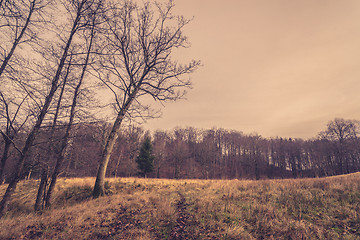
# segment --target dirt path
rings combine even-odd
[[[186,200],[184,196],[179,192],[180,199],[177,203],[176,214],[177,215],[176,224],[173,228],[170,234],[169,239],[171,240],[190,239],[194,239],[193,234],[188,230],[188,226],[190,226],[194,224],[193,215],[190,214],[187,209],[188,203],[187,205]]]

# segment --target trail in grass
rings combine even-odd
[[[177,217],[176,219],[176,223],[171,232],[170,235],[169,239],[172,240],[188,239],[192,239],[192,233],[186,228],[193,223],[193,220],[194,216],[189,213],[187,209],[188,204],[187,203],[185,198],[183,194],[179,192],[180,199],[177,203],[176,210]]]
[[[101,228],[109,229],[107,230],[109,231],[102,236],[107,238],[111,237],[116,236],[121,233],[122,234],[126,236],[126,231],[130,229],[136,228],[140,228],[141,226],[141,222],[132,217],[136,215],[142,210],[132,210],[126,209],[128,208],[124,206],[120,206],[116,211],[116,216],[114,220],[110,222],[103,220],[99,226]]]

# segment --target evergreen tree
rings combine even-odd
[[[152,144],[151,141],[150,137],[146,136],[144,140],[140,149],[139,155],[137,157],[136,162],[138,166],[137,166],[139,170],[139,175],[146,177],[147,174],[152,172],[153,170],[153,162],[155,157],[153,154]]]

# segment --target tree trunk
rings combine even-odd
[[[99,167],[96,180],[93,191],[93,196],[94,198],[98,198],[99,196],[103,196],[105,191],[104,188],[106,170],[114,145],[117,139],[121,124],[124,118],[124,116],[123,111],[120,111],[115,121],[112,129],[108,137],[107,142],[104,149]]]
[[[157,170],[157,172],[156,177],[159,178],[160,178],[160,165],[158,165]]]
[[[66,131],[61,144],[61,148],[59,153],[57,157],[57,161],[51,178],[51,182],[48,191],[46,195],[45,206],[46,208],[50,208],[51,204],[51,200],[53,191],[55,187],[58,175],[59,175],[62,164],[65,158],[70,135],[73,122],[75,115],[76,104],[81,84],[82,84],[83,77],[80,79],[75,91],[71,108],[70,118],[67,127]]]
[[[99,166],[95,183],[93,191],[93,197],[98,198],[99,196],[103,196],[105,192],[104,187],[106,171],[109,160],[114,146],[118,136],[120,130],[121,124],[131,104],[139,90],[140,85],[141,87],[141,81],[133,90],[128,96],[127,100],[124,102],[123,107],[119,112],[116,119],[114,123],[111,131],[107,139],[107,141],[103,151],[101,161]]]
[[[52,195],[55,188],[56,183],[64,157],[64,155],[63,151],[66,151],[64,150],[62,150],[62,151],[58,156],[55,168],[51,178],[51,180],[47,194],[45,196],[45,206],[46,208],[50,208],[51,207]],[[61,147],[65,149],[67,147],[66,146],[63,146]],[[64,143],[64,145],[67,145],[67,143]]]
[[[122,154],[120,152],[119,154],[115,168],[114,175],[115,180],[117,177],[118,166],[119,166]]]
[[[72,56],[71,54],[69,62],[63,82],[61,90],[59,96],[54,116],[49,135],[48,134],[49,144],[47,151],[47,158],[45,161],[46,163],[50,161],[54,156],[55,143],[52,140],[54,136],[55,130],[61,105],[62,98],[64,93],[66,84],[67,82],[71,64],[72,60]],[[43,200],[42,204],[44,204],[46,197],[46,187],[45,185],[45,189],[43,185],[42,179],[39,185],[37,199],[34,207],[36,211],[41,210],[37,204],[41,204],[37,202],[41,200]],[[42,171],[42,173],[46,172],[46,183],[47,185],[47,179],[49,172],[48,167],[47,165],[45,170],[45,166],[43,166]],[[43,206],[40,207],[43,208]]]
[[[11,144],[11,141],[7,140],[9,139],[4,139],[5,142],[4,147],[3,154],[1,159],[0,168],[0,186],[4,181],[4,170],[8,156]]]
[[[46,191],[47,181],[48,176],[48,172],[47,168],[44,167],[42,170],[41,176],[41,180],[39,186],[36,200],[35,205],[35,211],[39,211],[43,209],[44,199],[44,195]]]
[[[32,171],[32,168],[30,168],[29,172],[26,178],[26,180],[30,180],[31,175]]]
[[[73,123],[75,116],[75,112],[78,98],[81,86],[82,85],[85,74],[87,68],[91,50],[94,37],[94,25],[91,31],[91,37],[87,52],[86,58],[83,67],[79,80],[78,84],[77,84],[75,89],[70,112],[70,116],[66,131],[62,141],[60,153],[58,155],[56,165],[54,171],[52,175],[51,181],[47,194],[46,193],[45,205],[46,209],[51,207],[52,194],[55,187],[58,175],[59,175],[60,169],[65,158],[70,135]]]

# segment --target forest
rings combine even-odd
[[[182,99],[192,84],[190,75],[201,66],[200,60],[191,60],[186,63],[178,63],[175,53],[191,46],[183,30],[192,20],[174,13],[175,2],[171,0],[162,3],[152,2],[97,0],[0,0],[0,7],[0,114],[1,152],[0,175],[1,183],[9,184],[0,204],[0,217],[4,215],[20,180],[27,179],[40,179],[34,210],[51,207],[52,197],[58,177],[77,177],[92,176],[96,177],[93,193],[94,199],[105,194],[105,177],[138,176],[136,161],[143,140],[149,137],[153,153],[153,171],[146,176],[154,178],[249,179],[314,177],[329,176],[360,171],[359,123],[355,120],[333,119],[319,136],[311,140],[277,138],[267,139],[255,134],[246,134],[234,130],[216,129],[176,128],[170,131],[159,131],[149,132],[141,127],[141,123],[148,119],[160,117],[160,113],[152,104]]]
[[[187,179],[269,179],[316,177],[332,176],[360,171],[360,151],[359,126],[357,121],[335,119],[329,123],[326,130],[322,132],[315,138],[309,140],[285,138],[264,138],[257,134],[246,134],[233,130],[218,129],[176,128],[170,131],[157,130],[152,132],[144,130],[143,127],[130,125],[123,128],[116,142],[109,164],[106,177],[138,177],[138,170],[136,161],[142,142],[146,136],[150,136],[154,158],[153,165],[153,170],[148,176],[154,178]],[[98,123],[87,125],[76,125],[75,134],[71,139],[60,173],[62,177],[82,177],[95,176],[100,159],[104,142],[111,129],[108,123]],[[40,178],[42,168],[54,169],[56,163],[55,159],[48,159],[48,147],[39,144],[32,149],[31,155],[26,163],[23,178]],[[10,178],[11,169],[17,165],[13,158],[17,151],[12,149],[4,175],[5,179]],[[38,142],[45,142],[49,133],[44,131],[39,137]],[[60,128],[56,134],[60,140],[65,131]],[[4,141],[2,141],[2,150],[4,150]]]

